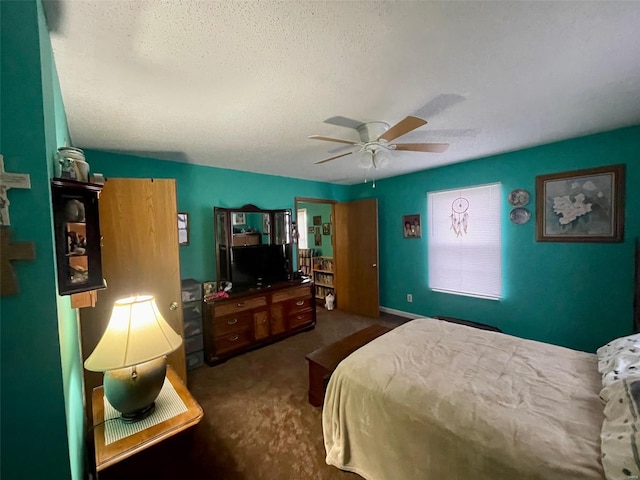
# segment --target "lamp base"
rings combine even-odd
[[[155,400],[160,392],[164,383],[166,372],[166,357],[161,357],[150,361],[130,367],[106,371],[104,377],[104,395],[109,402],[121,415],[122,420],[130,423],[138,421],[150,415],[155,410]]]
[[[123,422],[128,423],[134,423],[142,420],[146,418],[152,414],[155,410],[155,402],[154,402],[139,410],[135,412],[127,413],[122,413],[120,418]]]

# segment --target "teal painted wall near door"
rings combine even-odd
[[[307,227],[308,237],[308,244],[309,248],[314,249],[314,256],[320,256],[333,257],[333,246],[331,242],[331,234],[327,235],[323,235],[323,223],[330,223],[332,210],[332,205],[327,203],[301,203],[299,206],[307,209],[307,217],[308,227],[314,227],[314,231],[318,226],[321,237],[321,245],[319,246],[315,245],[315,234],[309,232]],[[321,221],[320,225],[314,225],[314,217],[319,216],[321,217]]]
[[[352,199],[377,197],[379,212],[380,273],[381,306],[423,315],[447,315],[496,325],[511,334],[590,351],[614,337],[631,333],[634,238],[640,236],[640,217],[636,212],[640,199],[640,127],[637,126],[448,166],[379,181],[375,190],[369,184],[352,186]],[[504,196],[503,217],[503,267],[504,297],[500,302],[432,292],[427,288],[427,247],[428,219],[426,215],[426,192],[483,184],[501,181]],[[535,176],[540,175],[619,163],[626,163],[626,188],[625,243],[544,243],[535,241]],[[507,192],[522,187],[531,193],[532,220],[524,225],[516,225],[509,221],[510,206],[506,199]],[[404,239],[402,233],[402,215],[421,213],[423,235],[421,239]],[[413,294],[413,304],[406,301],[407,293]]]
[[[13,262],[20,290],[17,295],[3,297],[0,304],[1,352],[1,478],[72,478],[65,412],[65,392],[58,325],[58,305],[53,251],[52,214],[50,198],[51,148],[55,145],[56,127],[52,118],[52,70],[42,71],[42,61],[51,55],[47,34],[41,30],[44,24],[41,5],[34,0],[16,2],[0,2],[0,32],[2,47],[1,68],[2,72],[0,152],[4,155],[5,169],[10,172],[30,174],[31,190],[9,190],[11,227],[14,242],[34,242],[36,260]]]
[[[194,278],[201,281],[214,280],[216,272],[213,230],[213,206],[237,207],[247,204],[253,204],[264,209],[294,209],[294,198],[298,196],[344,200],[348,197],[349,187],[309,181],[195,165],[180,162],[164,161],[100,151],[85,150],[85,154],[93,172],[103,173],[106,177],[129,178],[175,178],[177,184],[178,210],[190,213],[190,245],[180,247],[181,278]]]

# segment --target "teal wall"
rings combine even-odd
[[[307,210],[307,225],[308,247],[314,250],[314,256],[320,256],[333,257],[333,246],[331,242],[331,234],[327,235],[323,234],[322,224],[331,222],[332,206],[330,203],[301,202],[297,204],[299,209],[304,208]],[[319,227],[313,224],[313,216],[320,216],[321,218],[320,232],[322,237],[322,245],[320,246],[315,245],[315,234],[309,232],[309,227]],[[333,226],[331,226],[331,231],[333,234]]]
[[[423,315],[447,315],[496,325],[511,334],[590,351],[614,337],[630,333],[632,325],[634,239],[640,236],[640,217],[635,210],[640,201],[640,127],[636,126],[416,173],[378,181],[374,190],[369,183],[352,187],[352,199],[377,197],[379,212],[380,277],[381,306]],[[430,291],[427,286],[427,244],[428,224],[426,201],[426,192],[488,183],[501,182],[505,199],[503,209],[503,265],[504,299],[496,301],[464,297]],[[540,175],[619,163],[626,163],[625,243],[548,243],[535,241],[535,176]],[[510,206],[506,199],[506,194],[517,187],[530,191],[532,219],[526,225],[516,225],[509,221]],[[421,213],[423,232],[422,239],[404,239],[402,235],[402,215]],[[407,293],[413,293],[413,304],[406,301]]]
[[[86,151],[92,169],[109,177],[139,177],[176,178],[178,189],[178,210],[191,213],[191,245],[180,248],[182,278],[216,279],[213,251],[212,207],[254,203],[263,208],[292,208],[295,196],[343,200],[376,196],[379,200],[381,305],[422,315],[445,314],[494,324],[513,334],[591,351],[610,338],[631,332],[633,240],[640,235],[640,219],[631,208],[639,204],[640,166],[640,127],[633,127],[380,181],[374,191],[369,184],[347,187],[93,151]],[[13,262],[21,293],[0,299],[0,423],[0,478],[83,478],[82,368],[76,311],[70,308],[68,297],[57,297],[49,180],[53,171],[52,156],[58,146],[71,144],[53,58],[40,3],[36,0],[0,1],[1,90],[0,151],[4,156],[6,171],[30,174],[32,190],[9,190],[13,242],[30,241],[35,244],[36,260]],[[505,298],[499,302],[433,293],[426,288],[426,236],[417,241],[402,239],[401,218],[404,214],[420,212],[426,227],[426,191],[502,181],[505,194],[515,188],[527,188],[533,195],[536,175],[617,163],[627,163],[626,232],[624,244],[536,243],[533,221],[519,227],[508,221],[509,208],[505,204],[503,217]],[[406,293],[414,294],[414,303],[406,304]]]
[[[49,182],[52,168],[51,149],[55,150],[57,132],[53,103],[52,64],[45,65],[51,55],[48,37],[42,30],[44,22],[41,5],[34,0],[0,3],[0,38],[2,47],[1,66],[2,78],[0,151],[4,156],[6,171],[30,174],[31,190],[9,190],[11,225],[14,242],[34,242],[36,260],[13,262],[21,293],[0,300],[1,442],[1,457],[0,478],[73,478],[65,417],[65,390],[58,321],[58,305],[53,248],[52,217]],[[81,451],[77,456],[81,466]],[[81,423],[83,414],[78,414]]]
[[[84,404],[84,384],[83,369],[78,312],[70,306],[70,296],[56,296],[60,357],[62,368],[67,434],[69,446],[69,457],[72,479],[81,479],[84,475],[84,433],[85,425]],[[43,90],[43,102],[45,129],[47,167],[48,177],[54,177],[57,165],[54,160],[58,147],[71,145],[66,115],[49,35],[41,3],[38,1],[38,14],[41,66]],[[52,229],[51,236],[55,236]]]
[[[176,178],[178,211],[190,213],[190,245],[180,247],[181,277],[199,280],[216,280],[216,271],[213,230],[213,207],[237,207],[247,204],[252,204],[264,209],[294,209],[294,198],[298,196],[344,200],[348,198],[349,187],[316,182],[195,165],[187,163],[153,159],[85,149],[85,155],[92,172],[102,173],[108,178]]]

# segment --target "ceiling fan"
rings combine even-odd
[[[355,127],[361,137],[359,142],[317,135],[312,135],[307,138],[312,139],[348,144],[358,149],[315,162],[317,164],[321,164],[361,151],[371,155],[371,161],[364,155],[365,162],[364,167],[382,168],[388,160],[386,152],[393,150],[435,153],[443,153],[450,145],[446,143],[390,143],[395,139],[426,124],[425,120],[409,115],[391,128],[387,123],[377,121],[363,123]]]

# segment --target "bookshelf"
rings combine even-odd
[[[313,268],[313,280],[315,284],[315,298],[324,300],[325,296],[331,293],[335,296],[334,279],[334,263],[332,257],[317,256],[312,258]]]
[[[298,254],[298,258],[299,268],[304,276],[312,277],[312,273],[313,259],[314,249],[299,249]]]

